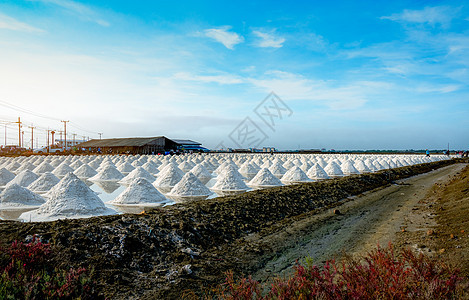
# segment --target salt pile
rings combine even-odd
[[[24,220],[41,221],[45,221],[56,220],[60,218],[81,218],[102,215],[107,215],[116,213],[114,210],[107,208],[99,198],[96,193],[91,190],[87,185],[72,173],[68,173],[47,195],[49,197],[47,202],[43,204],[36,210],[24,213],[19,217]]]
[[[91,181],[118,181],[125,177],[124,176],[121,172],[120,173],[117,169],[113,164],[105,164],[103,168],[101,168],[99,172],[94,176],[88,179]]]
[[[182,163],[178,165],[178,168],[182,170],[184,172],[189,172],[194,166],[193,164],[187,161],[186,161],[182,162]]]
[[[79,159],[75,160],[72,164],[71,162],[70,167],[74,169],[78,169],[82,164],[83,166],[83,162],[80,160]]]
[[[278,162],[273,164],[269,167],[269,170],[272,174],[278,178],[282,178],[282,177],[286,172],[287,170]]]
[[[361,173],[368,173],[372,171],[367,167],[363,161],[363,160],[358,159],[360,160],[358,160],[356,161],[355,168]]]
[[[341,168],[335,161],[331,161],[324,169],[324,170],[331,178],[338,177],[344,176],[343,172],[342,172]]]
[[[167,200],[149,181],[144,178],[135,178],[130,184],[120,195],[113,200],[108,202],[109,204],[118,205],[143,205],[147,206],[154,205],[159,205]]]
[[[10,171],[11,172],[15,172],[20,166],[21,168],[21,164],[19,164],[16,160],[12,160],[6,167],[6,169]]]
[[[12,184],[7,187],[0,195],[0,209],[19,209],[24,208],[30,206],[38,206],[42,205],[45,201],[42,197],[32,192],[26,188],[22,187],[17,184]]]
[[[201,164],[197,164],[197,165],[193,167],[190,171],[193,174],[204,184],[208,182],[212,177],[211,173]]]
[[[360,174],[360,172],[356,169],[351,161],[348,160],[345,162],[340,166],[343,173],[346,175],[356,174]]]
[[[122,173],[129,173],[136,169],[135,168],[135,167],[130,164],[131,163],[125,162],[117,166],[117,169]]]
[[[149,161],[142,165],[142,168],[146,170],[148,172],[153,175],[155,175],[159,173],[158,166],[157,164],[151,161]]]
[[[168,164],[161,172],[157,179],[156,180],[153,184],[155,187],[170,188],[174,187],[178,182],[182,179],[183,175],[182,171],[172,164]]]
[[[55,168],[51,165],[45,161],[44,161],[36,167],[33,171],[33,172],[37,174],[42,174],[48,172],[52,172]]]
[[[97,173],[93,168],[88,165],[89,164],[84,163],[77,169],[73,172],[77,177],[82,178],[89,178],[95,176]]]
[[[121,180],[118,182],[121,184],[129,184],[136,179],[140,178],[144,178],[148,181],[150,182],[154,182],[155,181],[155,177],[151,175],[151,174],[141,167],[137,167],[125,177]]]
[[[28,189],[34,192],[38,192],[39,193],[48,191],[57,184],[60,180],[53,174],[49,172],[46,172],[28,186]]]
[[[73,173],[74,171],[71,167],[70,168],[66,162],[61,163],[56,169],[51,172],[58,177],[62,177],[67,175],[69,173]]]
[[[244,175],[256,175],[259,170],[259,169],[256,165],[255,167],[255,163],[250,163],[249,161],[245,161],[247,162],[243,163],[238,172]]]
[[[241,174],[234,168],[228,168],[218,176],[217,180],[215,184],[211,189],[215,191],[244,191],[249,189],[245,183]]]
[[[9,182],[15,178],[15,174],[9,171],[5,168],[1,168],[0,171],[0,186],[4,186]]]
[[[33,171],[36,167],[36,166],[29,162],[25,162],[27,163],[23,163],[20,167],[15,170],[15,174],[16,172],[17,174],[25,170],[28,170]]]
[[[262,168],[256,175],[248,184],[249,186],[262,187],[268,187],[279,186],[283,185],[280,180],[275,176],[266,168]]]
[[[307,175],[310,179],[317,180],[328,179],[330,178],[324,170],[320,165],[319,163],[316,163],[308,170]]]
[[[170,196],[185,197],[203,196],[207,196],[211,194],[211,192],[195,175],[188,171],[182,178],[173,188],[168,195]]]
[[[282,182],[287,183],[307,182],[310,181],[310,180],[303,170],[297,166],[295,166],[288,170],[285,174],[281,179]]]
[[[40,176],[37,175],[29,170],[25,170],[21,172],[20,172],[14,179],[9,182],[8,182],[7,186],[14,184],[17,184],[23,187],[27,187],[28,186]]]

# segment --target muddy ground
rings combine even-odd
[[[459,183],[462,172],[464,164],[445,161],[320,182],[255,191],[239,195],[206,200],[160,208],[140,215],[124,215],[100,217],[83,220],[67,220],[44,223],[21,223],[9,221],[0,222],[0,236],[3,243],[30,238],[33,234],[39,235],[44,242],[50,242],[59,254],[54,263],[67,267],[83,266],[94,269],[93,276],[102,295],[109,298],[176,299],[189,291],[199,293],[224,280],[224,271],[234,270],[236,274],[254,274],[259,280],[268,280],[273,272],[290,272],[292,264],[299,258],[309,256],[318,262],[340,255],[344,251],[348,253],[361,253],[378,243],[385,244],[391,239],[400,245],[411,245],[415,243],[405,235],[413,233],[412,226],[404,222],[414,222],[408,216],[416,211],[414,207],[433,202],[426,196],[435,183],[449,184],[450,177]],[[443,207],[443,211],[449,211],[452,204],[443,202],[428,208]],[[430,238],[444,237],[443,229],[435,229]],[[446,250],[440,253],[447,256],[454,249],[447,245]],[[447,196],[438,196],[435,201],[444,200]],[[460,197],[455,186],[454,199]],[[423,243],[415,242],[420,250]],[[427,243],[424,248],[434,247]]]

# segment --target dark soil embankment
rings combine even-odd
[[[363,175],[351,176],[335,180],[255,191],[239,195],[181,204],[159,209],[139,215],[124,215],[101,217],[82,220],[68,220],[44,223],[32,223],[0,222],[0,234],[2,242],[9,242],[16,239],[23,240],[29,235],[40,235],[43,241],[51,243],[54,248],[61,252],[55,263],[65,266],[84,266],[95,270],[94,276],[99,288],[108,298],[176,298],[186,289],[198,290],[224,280],[223,272],[231,268],[236,268],[239,272],[243,271],[243,257],[237,257],[238,261],[225,259],[233,256],[226,254],[227,245],[242,237],[258,232],[291,217],[319,209],[336,205],[343,199],[380,187],[387,185],[396,180],[427,172],[453,163],[453,161],[443,161]],[[263,249],[255,249],[261,253]]]

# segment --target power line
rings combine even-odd
[[[23,108],[13,104],[7,102],[2,100],[0,100],[0,105],[14,110],[29,114],[39,117],[53,120],[60,121],[60,119],[59,119],[41,114]]]

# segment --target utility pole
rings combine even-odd
[[[24,131],[21,131],[21,145],[25,146],[24,145]],[[20,147],[21,149],[21,146]]]
[[[67,138],[66,127],[66,123],[70,121],[66,121],[62,120],[61,122],[65,123],[64,124],[64,145],[65,147],[63,151],[65,152],[67,149]]]
[[[18,123],[19,135],[19,148],[21,148],[21,143],[22,145],[21,139],[22,135],[21,137],[21,124],[20,117],[18,117],[18,121],[13,123]]]
[[[73,146],[77,145],[76,144],[75,139],[77,134],[73,133],[75,134],[72,134],[73,138]]]
[[[102,138],[103,133],[98,133],[100,137],[100,141]]]
[[[52,139],[52,144],[54,144],[55,146],[54,139],[55,131],[53,130],[51,131]],[[48,152],[50,152],[50,149],[49,151],[50,147],[49,145],[48,148]]]
[[[35,149],[34,148],[33,146],[34,144],[34,134],[33,136],[34,128],[36,127],[30,126],[28,127],[31,128],[31,135],[32,133],[31,138],[31,150]]]

